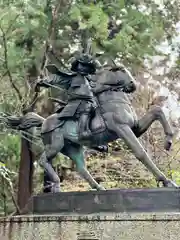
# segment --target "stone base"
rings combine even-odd
[[[160,188],[154,189],[119,189],[103,191],[74,192],[65,192],[53,194],[50,193],[46,194],[41,194],[33,197],[29,205],[28,213],[39,214],[71,214],[75,213],[82,214],[105,213],[138,212],[180,212],[180,189]]]
[[[42,194],[33,197],[29,204],[27,213],[32,215],[17,216],[9,218],[0,218],[0,240],[34,240],[38,239],[47,240],[180,240],[180,189],[132,189],[100,191],[59,193],[55,194]]]
[[[23,216],[13,217],[9,219],[5,218],[0,219],[0,240],[36,240],[40,239],[45,240],[180,240],[180,213],[171,213],[167,214],[163,213],[135,213],[127,214],[123,213],[119,214],[108,214],[76,215],[67,216],[57,215],[45,215]]]

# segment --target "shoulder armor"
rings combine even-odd
[[[56,65],[52,64],[48,64],[50,65],[46,65],[46,68],[50,73],[55,74],[61,76],[67,77],[72,76],[72,77],[77,75],[77,73],[73,72],[64,72],[58,69]]]

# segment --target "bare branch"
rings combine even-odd
[[[12,200],[14,204],[14,206],[16,207],[16,211],[19,215],[21,213],[20,209],[16,200],[14,191],[11,185],[9,184],[10,191]]]
[[[49,40],[51,39],[53,24],[53,18],[49,26],[48,32],[48,36],[49,36],[47,40],[45,42],[44,50],[43,54],[42,61],[40,68],[40,76],[44,75],[43,74],[44,68],[46,64],[47,60],[47,53],[49,49],[50,45],[50,41]],[[35,105],[38,100],[39,96],[39,90],[35,89],[35,93],[29,105],[29,106],[24,109],[23,108],[23,112],[24,114],[30,111],[32,111],[32,109],[33,109]],[[50,1],[47,1],[47,7],[50,3]]]
[[[44,73],[43,74],[45,66],[48,60],[48,54],[51,53],[55,57],[58,62],[60,62],[63,67],[66,67],[60,59],[57,59],[56,55],[54,54],[53,49],[52,43],[55,38],[55,30],[57,21],[59,16],[58,14],[61,7],[64,2],[63,0],[58,1],[56,2],[56,6],[51,10],[52,12],[52,17],[51,21],[49,25],[48,32],[48,37],[44,45],[44,50],[42,60],[40,67],[40,77],[43,77]],[[32,110],[34,107],[39,98],[39,91],[36,90],[31,102],[29,105],[25,110],[24,108],[24,113],[25,113]],[[51,1],[47,1],[47,5],[49,5]],[[51,47],[52,45],[52,49]]]
[[[13,20],[11,22],[6,31],[6,35],[7,34],[14,24],[19,16],[21,15],[19,14],[17,14]]]
[[[59,11],[62,6],[65,2],[66,1],[61,0],[59,1],[57,1],[56,5],[52,11],[52,19],[50,23],[48,33],[49,33],[48,35],[49,37],[47,41],[46,42],[47,46],[46,51],[46,57],[48,53],[49,54],[52,54],[55,58],[62,66],[66,68],[66,67],[61,60],[61,59],[58,58],[54,52],[53,40],[55,39],[56,25],[59,15]]]
[[[53,11],[52,9],[52,19],[49,26],[48,31],[48,38],[45,43],[43,56],[42,58],[42,62],[40,68],[40,75],[43,76],[43,74],[44,68],[47,62],[48,54],[49,51],[51,46],[51,42],[53,41],[55,33],[55,28],[56,22],[58,18],[58,13],[60,9],[61,5],[63,1],[57,1],[57,3],[54,9]],[[25,109],[24,108],[24,112],[26,112],[33,108],[38,100],[39,98],[39,91],[36,91],[29,106]],[[47,6],[49,3],[51,2],[47,2]]]
[[[67,69],[67,67],[63,62],[55,53],[53,50],[53,48],[51,48],[50,50],[49,48],[48,54],[49,58],[50,56],[54,57],[54,61],[58,63],[60,63],[63,68]]]
[[[17,94],[20,101],[22,100],[22,96],[20,91],[16,85],[15,84],[12,77],[11,72],[9,68],[8,57],[8,50],[7,43],[6,34],[3,29],[1,25],[0,24],[0,29],[2,33],[2,37],[4,49],[4,63],[7,71],[6,72],[9,78],[9,80],[13,89],[15,90]]]

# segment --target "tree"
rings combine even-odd
[[[1,41],[2,50],[1,54],[4,58],[1,65],[2,77],[8,81],[9,81],[7,85],[11,85],[11,91],[13,102],[9,105],[9,99],[6,97],[3,103],[3,110],[12,112],[23,113],[30,110],[33,111],[36,95],[33,97],[33,88],[41,67],[37,63],[38,59],[36,55],[36,42],[41,45],[45,36],[45,29],[47,22],[47,17],[43,12],[44,8],[37,4],[35,8],[32,4],[20,2],[8,3],[3,3],[1,7],[2,15],[3,16],[0,23],[0,27],[2,36]],[[30,143],[23,138],[21,140],[21,157],[19,173],[19,180],[18,203],[21,209],[25,205],[32,192],[32,185],[33,161],[33,155],[32,155]],[[41,32],[38,32],[38,28],[41,24]],[[28,105],[30,105],[30,109],[26,109]],[[38,54],[39,59],[43,57]],[[5,104],[6,100],[8,104]]]

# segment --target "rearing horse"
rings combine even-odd
[[[104,190],[104,188],[96,182],[86,168],[83,153],[83,146],[93,147],[109,143],[119,138],[121,138],[132,151],[136,158],[142,162],[155,177],[158,182],[162,181],[164,187],[178,187],[175,183],[167,178],[152,161],[138,139],[142,134],[146,132],[153,122],[157,120],[161,123],[165,134],[165,140],[164,147],[167,151],[171,148],[173,134],[170,126],[162,110],[158,105],[149,110],[142,118],[138,120],[133,108],[128,97],[128,93],[134,92],[136,89],[136,83],[130,72],[125,68],[118,68],[99,71],[94,77],[93,82],[94,84],[93,91],[98,103],[98,107],[91,121],[90,127],[93,133],[92,137],[83,141],[79,141],[78,136],[78,121],[71,119],[63,120],[58,118],[58,114],[53,114],[46,119],[34,113],[29,113],[24,116],[19,118],[15,117],[7,117],[7,124],[11,127],[19,130],[42,125],[41,131],[44,147],[44,151],[41,156],[39,163],[45,170],[47,174],[50,178],[53,184],[51,188],[53,192],[60,192],[60,179],[52,167],[52,160],[59,152],[69,157],[76,165],[78,173],[89,183],[91,187],[100,190]]]

